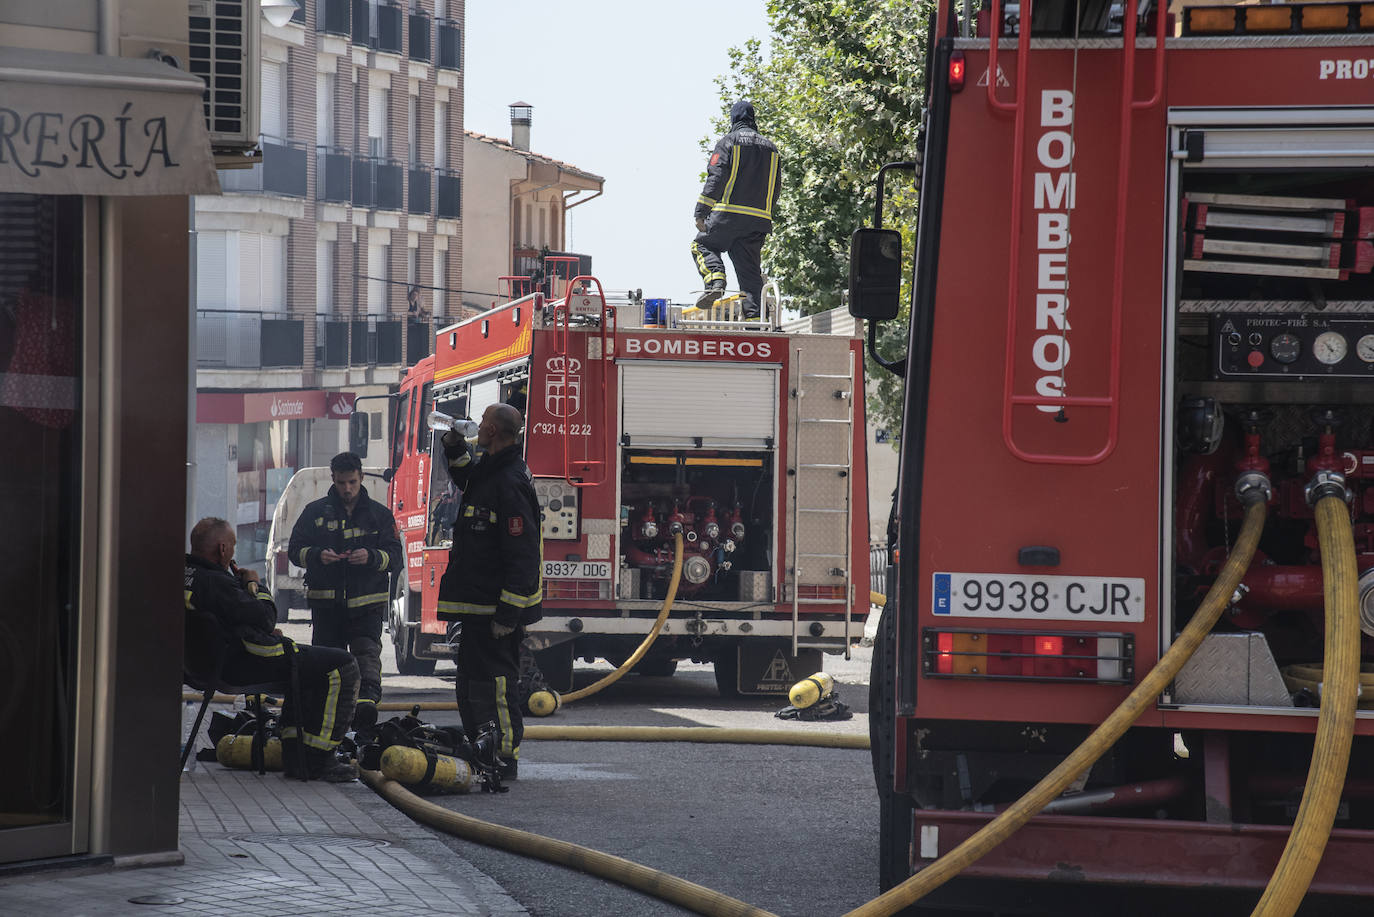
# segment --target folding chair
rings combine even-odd
[[[198,713],[181,754],[181,766],[184,770],[209,705],[215,694],[256,696],[254,755],[260,776],[266,773],[261,750],[265,745],[267,718],[262,701],[263,694],[283,694],[291,687],[289,681],[278,681],[248,685],[232,685],[222,679],[223,668],[228,655],[228,647],[218,618],[211,612],[187,610],[185,614],[183,669],[183,683],[203,693]],[[304,755],[301,751],[300,772],[305,774]]]

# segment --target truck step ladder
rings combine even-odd
[[[792,655],[803,649],[827,646],[801,633],[800,608],[805,605],[844,603],[845,610],[845,658],[849,658],[848,636],[852,603],[851,577],[853,482],[853,437],[856,358],[842,337],[843,349],[828,342],[795,343],[792,354],[793,379],[789,394],[792,439],[787,472],[791,478],[792,528],[789,537],[791,560],[785,581],[792,605]]]

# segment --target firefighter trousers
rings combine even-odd
[[[361,679],[358,698],[360,704],[375,704],[381,699],[381,639],[386,605],[379,603],[360,608],[312,607],[312,640],[315,645],[333,647],[350,651],[357,663]]]
[[[722,253],[728,254],[735,271],[740,290],[747,296],[743,311],[746,318],[759,317],[763,283],[761,271],[761,251],[767,234],[760,231],[740,233],[728,227],[715,223],[696,236],[691,246],[695,266],[707,286],[718,280],[723,284],[726,278]]]
[[[489,617],[467,615],[463,617],[456,662],[458,671],[455,686],[456,701],[465,734],[474,741],[485,723],[495,722],[500,732],[499,752],[502,758],[518,759],[523,732],[523,720],[518,697],[518,684],[520,673],[520,648],[526,629],[519,625],[512,634],[497,638],[491,635]]]
[[[283,738],[297,738],[299,725],[305,748],[325,753],[335,748],[350,726],[359,687],[358,665],[350,654],[342,650],[319,646],[295,645],[296,679],[299,685],[299,697],[292,688],[291,669],[292,661],[284,647],[261,647],[254,651],[236,649],[230,652],[222,672],[222,680],[232,685],[252,685],[271,684],[278,686],[285,699],[282,720],[286,725],[282,731]]]

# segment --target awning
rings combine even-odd
[[[175,195],[220,193],[201,101],[206,85],[198,78],[159,61],[7,47],[0,47],[0,192],[83,195]]]

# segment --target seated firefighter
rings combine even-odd
[[[283,755],[287,776],[342,782],[357,777],[356,765],[338,758],[336,750],[351,721],[359,686],[359,670],[350,652],[324,647],[298,646],[275,631],[277,608],[253,570],[238,570],[233,561],[237,538],[232,526],[223,519],[208,517],[195,524],[190,536],[191,552],[185,556],[185,602],[187,611],[213,614],[228,649],[219,679],[229,685],[272,684],[285,696],[282,721]],[[305,773],[301,773],[300,745],[304,745]]]

